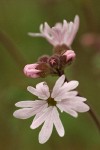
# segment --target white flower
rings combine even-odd
[[[57,109],[59,108],[62,113],[63,111],[69,114],[74,117],[76,117],[78,116],[78,112],[85,112],[89,110],[89,106],[83,102],[86,101],[86,98],[81,97],[77,96],[77,91],[73,90],[78,86],[78,81],[63,82],[65,81],[65,75],[62,75],[56,82],[51,93],[50,93],[48,85],[44,82],[42,82],[36,85],[36,88],[34,88],[30,86],[28,86],[27,90],[38,97],[38,100],[33,101],[27,100],[29,101],[24,101],[18,102],[14,105],[21,108],[13,113],[14,117],[21,119],[26,119],[31,117],[35,115],[35,116],[30,127],[32,129],[34,129],[38,127],[42,124],[43,124],[42,128],[39,134],[39,142],[42,144],[46,142],[50,137],[52,133],[53,128],[53,124],[54,125],[59,135],[59,136],[63,137],[65,133],[64,128],[60,119],[59,114]]]
[[[54,27],[50,28],[50,27],[46,21],[43,26],[43,24],[40,25],[40,33],[27,33],[31,36],[36,37],[42,37],[46,38],[48,42],[54,46],[54,47],[59,45],[63,45],[63,44],[69,47],[70,47],[74,39],[79,27],[79,17],[80,16],[76,15],[74,21],[75,22],[69,22],[69,23],[65,20],[63,20],[63,24],[61,23],[56,23]]]

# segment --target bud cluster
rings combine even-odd
[[[24,74],[28,77],[32,78],[45,77],[50,74],[53,75],[54,75],[58,74],[58,70],[62,70],[61,71],[68,65],[71,64],[73,60],[74,60],[76,55],[75,54],[73,50],[66,50],[65,53],[60,54],[58,53],[59,54],[55,53],[54,55],[50,56],[44,55],[39,58],[37,62],[38,63],[31,64],[27,64],[24,68]]]

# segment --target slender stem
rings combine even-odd
[[[97,126],[99,131],[100,131],[100,121],[97,116],[93,109],[88,102],[86,102],[89,106],[90,108],[89,113],[91,117],[94,121]]]
[[[100,121],[95,112],[92,108],[88,102],[84,102],[90,107],[90,110],[88,112],[95,123],[99,131],[100,131]],[[64,71],[61,71],[57,69],[58,75],[59,76],[63,75],[64,73]],[[65,83],[66,81],[69,82],[66,76],[65,79]],[[82,96],[80,94],[77,95]]]

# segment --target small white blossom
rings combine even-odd
[[[27,90],[38,97],[38,100],[33,101],[27,100],[29,101],[21,101],[16,103],[15,106],[20,107],[20,109],[15,111],[13,115],[14,115],[14,117],[21,119],[26,119],[31,117],[35,115],[35,116],[30,127],[32,129],[34,129],[38,127],[42,124],[43,124],[42,128],[39,134],[39,142],[42,144],[46,142],[50,137],[52,133],[53,128],[53,124],[55,126],[57,133],[58,131],[59,136],[63,137],[65,133],[64,128],[59,116],[58,107],[62,113],[63,111],[69,114],[74,117],[76,117],[78,116],[78,112],[85,112],[89,110],[89,106],[83,102],[86,101],[86,98],[81,97],[77,96],[78,92],[74,90],[78,85],[79,84],[78,81],[63,82],[65,81],[65,75],[62,75],[56,82],[51,93],[49,90],[49,89],[48,85],[44,82],[42,82],[36,85],[36,88],[29,86],[28,86]]]
[[[44,37],[48,42],[54,46],[54,47],[59,45],[63,45],[63,44],[69,47],[70,47],[74,39],[79,27],[79,17],[80,16],[76,15],[74,21],[75,22],[68,22],[65,20],[63,20],[63,24],[61,23],[56,23],[54,27],[51,28],[46,21],[43,26],[43,24],[40,25],[40,33],[27,33],[31,36],[36,37]]]

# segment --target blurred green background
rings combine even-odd
[[[14,118],[12,114],[17,108],[13,105],[18,101],[32,99],[34,99],[34,96],[27,92],[26,89],[28,85],[34,86],[40,81],[46,80],[51,87],[52,87],[58,77],[50,77],[50,76],[45,79],[30,79],[24,76],[23,71],[23,67],[28,63],[33,63],[37,61],[37,58],[44,54],[52,55],[52,47],[45,39],[39,38],[32,38],[27,35],[28,32],[39,32],[39,25],[45,21],[46,21],[52,26],[57,22],[62,22],[64,18],[69,21],[73,20],[75,15],[78,14],[80,17],[80,27],[77,35],[74,41],[72,46],[75,51],[77,55],[77,59],[71,67],[66,68],[66,74],[69,80],[78,80],[80,84],[78,89],[82,95],[88,99],[88,101],[96,112],[99,118],[100,110],[100,35],[99,37],[100,29],[100,0],[34,0],[0,0],[0,150],[43,150],[62,150],[100,150],[100,135],[96,126],[92,119],[88,113],[79,114],[79,118],[75,119],[65,113],[61,114],[61,119],[64,125],[66,133],[64,137],[62,138],[59,137],[54,129],[51,137],[48,142],[43,145],[38,143],[38,134],[41,128],[32,131],[29,127],[31,123],[33,118],[26,120],[21,120]]]

